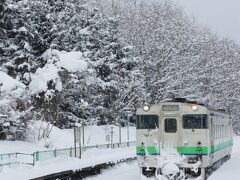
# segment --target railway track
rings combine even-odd
[[[94,166],[85,167],[74,171],[73,170],[69,170],[56,173],[43,176],[31,179],[32,180],[57,180],[55,179],[62,180],[80,180],[89,176],[91,176],[96,175],[101,173],[101,170],[109,168],[120,163],[127,162],[131,161],[136,160],[136,157],[131,157],[133,158],[129,158],[121,159],[117,161],[112,161],[99,164],[98,164]]]

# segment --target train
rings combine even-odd
[[[148,177],[154,176],[159,177],[164,176],[170,179],[183,179],[199,177],[205,180],[223,163],[230,159],[233,143],[232,122],[231,117],[228,113],[221,109],[215,109],[193,101],[190,101],[184,98],[175,98],[175,99],[155,104],[146,104],[142,107],[137,109],[136,114],[136,149],[138,165],[141,170],[141,175]]]

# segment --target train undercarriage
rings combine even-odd
[[[188,168],[183,168],[179,167],[179,170],[174,170],[166,172],[162,172],[164,171],[164,166],[162,169],[160,168],[151,167],[147,168],[145,167],[141,168],[141,174],[145,177],[150,178],[154,177],[158,180],[178,180],[193,179],[198,178],[198,180],[199,180],[200,176],[202,180],[204,180],[208,179],[208,177],[224,163],[228,160],[230,159],[230,155],[228,155],[223,158],[213,163],[213,165],[206,168],[200,168],[200,167],[196,169]],[[175,167],[171,165],[170,167]]]

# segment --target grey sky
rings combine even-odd
[[[202,24],[210,28],[212,31],[217,33],[223,36],[227,37],[236,41],[240,44],[240,0],[175,0],[176,2],[182,6],[189,15],[194,15],[200,24]]]

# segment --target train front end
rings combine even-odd
[[[207,165],[208,159],[208,152],[205,147],[208,146],[208,137],[209,133],[207,127],[207,113],[206,108],[193,103],[171,102],[162,103],[153,105],[146,105],[143,107],[138,109],[136,113],[137,117],[137,135],[136,137],[137,145],[136,149],[137,153],[138,164],[142,171],[142,174],[148,177],[155,175],[163,175],[168,166],[172,168],[168,170],[176,169],[176,171],[170,172],[170,176],[174,174],[179,178],[182,173],[184,177],[186,173],[195,176],[199,176],[201,172],[198,170]]]

